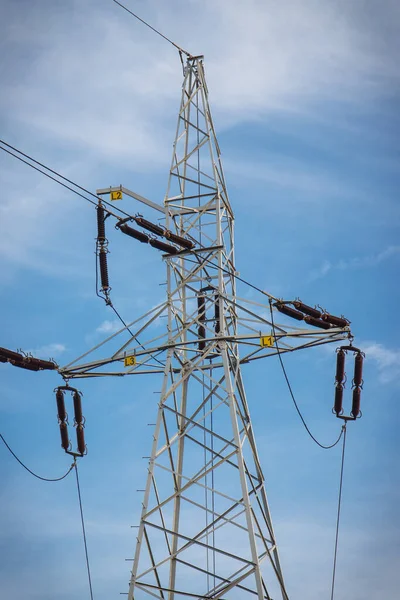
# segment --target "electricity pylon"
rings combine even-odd
[[[174,600],[197,598],[236,600],[288,599],[267,499],[264,477],[260,464],[241,372],[241,364],[276,354],[278,342],[281,353],[337,341],[350,336],[349,327],[332,327],[328,330],[303,329],[277,323],[272,330],[268,310],[276,310],[264,299],[277,300],[265,292],[260,302],[239,299],[236,294],[237,274],[234,255],[234,216],[228,197],[219,150],[210,110],[202,57],[189,57],[185,65],[182,95],[167,191],[163,207],[121,187],[98,191],[99,195],[120,190],[161,213],[166,231],[192,242],[193,247],[164,255],[167,274],[167,299],[135,322],[129,324],[131,337],[110,356],[78,364],[78,359],[60,371],[65,378],[162,373],[163,379],[128,595],[129,600],[151,598]],[[151,332],[159,332],[159,316],[167,316],[167,329],[151,339]],[[128,330],[124,328],[103,342],[109,345]],[[102,344],[93,350],[101,352]]]

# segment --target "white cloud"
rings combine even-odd
[[[70,1],[62,12],[53,7],[46,12],[45,19],[39,7],[29,7],[29,19],[13,18],[5,31],[3,45],[15,51],[7,54],[13,62],[3,67],[3,110],[25,126],[29,126],[83,150],[142,169],[168,161],[172,140],[173,127],[168,126],[177,110],[181,76],[177,54],[172,48],[116,6]],[[378,19],[373,21],[374,30],[365,10],[359,11],[347,3],[309,0],[299,3],[293,0],[281,4],[255,0],[207,0],[203,2],[150,3],[140,7],[144,17],[192,52],[205,54],[212,106],[218,114],[218,127],[250,121],[258,121],[266,112],[307,113],[314,118],[321,118],[315,103],[338,99],[354,104],[362,98],[364,105],[384,93],[398,73],[395,60],[397,37],[385,35],[386,48],[382,48],[383,33]],[[380,22],[394,21],[399,14],[391,2],[383,2],[380,11]],[[34,58],[28,70],[18,62],[16,48],[22,50],[27,43]],[[207,28],[211,35],[203,35]],[[21,72],[17,78],[15,68]]]
[[[66,351],[66,345],[59,343],[52,343],[33,349],[27,351],[35,357],[42,358],[54,358],[59,356]]]
[[[396,245],[391,245],[379,253],[363,256],[365,257],[354,257],[346,260],[342,259],[336,263],[332,263],[326,259],[323,263],[322,266],[312,271],[309,278],[311,280],[319,279],[323,277],[333,270],[361,269],[374,267],[391,258],[400,254],[400,246]]]
[[[96,329],[97,334],[98,333],[103,333],[111,335],[111,334],[116,332],[120,330],[122,328],[122,324],[117,320],[104,320]]]
[[[383,383],[390,383],[399,380],[400,374],[400,349],[391,349],[376,341],[368,341],[364,342],[360,342],[360,346],[366,355],[366,359],[374,361],[377,367],[379,374],[379,380]]]

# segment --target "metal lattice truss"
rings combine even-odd
[[[167,274],[167,299],[141,317],[124,328],[60,371],[65,378],[163,373],[163,380],[128,596],[129,600],[205,598],[232,600],[288,598],[283,577],[241,372],[242,364],[275,355],[278,348],[285,353],[333,342],[349,337],[349,328],[332,328],[327,331],[290,326],[288,317],[279,318],[272,328],[270,296],[265,293],[258,302],[237,297],[233,229],[234,220],[226,189],[220,155],[210,111],[202,57],[194,57],[187,60],[167,194],[164,201],[165,228],[194,242],[195,248],[164,256]]]

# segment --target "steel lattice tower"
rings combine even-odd
[[[222,598],[269,597],[260,569],[262,560],[269,562],[285,598],[283,579],[240,370],[237,333],[233,223],[233,214],[228,198],[219,151],[211,116],[202,60],[195,57],[187,62],[172,161],[165,203],[167,228],[176,230],[179,235],[191,237],[198,247],[204,247],[193,258],[184,256],[167,260],[169,348],[160,401],[132,576],[128,598],[141,598],[145,591],[155,593],[156,598]],[[220,267],[213,271],[207,268],[209,261]],[[220,372],[212,365],[221,362]]]
[[[167,273],[167,300],[128,326],[137,326],[134,335],[110,356],[82,364],[75,361],[59,371],[67,378],[162,373],[163,379],[128,595],[129,600],[151,599],[172,600],[209,598],[231,600],[288,598],[285,587],[260,464],[241,372],[241,364],[274,355],[278,341],[281,353],[337,341],[350,336],[349,327],[332,328],[327,331],[297,328],[277,323],[272,335],[268,303],[237,298],[234,252],[234,217],[227,193],[219,149],[210,110],[202,57],[189,57],[185,66],[182,93],[167,192],[163,208],[122,187],[98,190],[99,194],[120,190],[162,213],[166,229],[194,242],[194,248],[164,256]],[[151,327],[162,314],[167,317],[167,331],[151,339]],[[115,369],[130,355],[136,358],[129,368],[121,371]],[[117,333],[103,343],[115,341]]]

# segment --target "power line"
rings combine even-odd
[[[163,34],[158,30],[152,26],[117,0],[113,0],[114,4],[115,3],[150,29],[164,39],[174,46],[180,52],[184,53],[189,59],[192,55]]]
[[[47,478],[40,476],[35,473],[24,464],[13,451],[6,441],[2,434],[0,432],[0,436],[3,442],[9,451],[22,467],[27,470],[30,474],[39,479],[43,481],[52,482],[60,481],[65,478],[67,477],[67,476],[71,471],[74,467],[74,462],[69,469],[62,477],[51,479],[52,478]]]
[[[334,595],[334,591],[336,571],[337,554],[338,544],[339,530],[340,518],[341,506],[342,490],[344,467],[346,436],[347,429],[346,426],[346,421],[342,428],[343,436],[342,456],[341,463],[340,483],[339,488],[338,506],[336,527],[335,544],[334,559],[332,580],[331,595],[331,600],[333,600]]]
[[[273,331],[277,353],[280,363],[291,397],[297,412],[307,432],[312,439],[317,445],[323,449],[330,449],[336,446],[339,442],[342,437],[344,429],[342,428],[340,435],[334,443],[330,445],[324,445],[319,442],[314,436],[307,425],[303,416],[296,401],[285,367],[283,362],[276,335],[272,306],[271,299],[270,301],[270,305],[271,323]]]
[[[75,460],[74,465],[75,469],[76,479],[79,502],[80,511],[82,528],[84,544],[86,561],[87,570],[89,586],[91,600],[93,600],[93,594],[91,578],[90,566],[88,554],[87,543],[83,511],[81,495],[77,464]]]
[[[64,176],[58,172],[37,160],[15,147],[0,139],[0,143],[21,155],[21,156],[18,156],[0,145],[0,149],[37,171],[89,202],[97,207],[98,203],[85,196],[47,173],[41,169],[31,164],[27,161],[20,157],[22,156],[23,156],[32,162],[60,178],[93,197],[97,200],[117,211],[123,215],[131,218],[131,215],[121,209],[116,207],[87,189]],[[113,212],[108,210],[107,212],[119,220],[119,217]]]
[[[265,291],[244,279],[238,275],[233,272],[218,265],[212,263],[209,258],[204,260],[207,262],[207,267],[213,268],[229,275],[253,289],[273,300],[278,300],[274,296]],[[197,265],[199,264],[198,261],[191,260],[185,256],[185,260],[194,264]]]
[[[132,216],[101,198],[89,190],[62,175],[58,172],[37,160],[15,147],[0,139],[0,143],[21,155],[77,188],[92,196],[97,200],[126,216],[131,218]],[[19,156],[1,146],[0,149],[62,186],[97,207],[97,203],[47,173],[41,169],[31,164]],[[239,276],[224,268],[213,264],[207,259],[208,266],[218,270],[231,276],[253,289],[266,296],[275,300],[277,299],[270,294]],[[197,262],[186,257],[185,260],[194,264],[198,264]],[[111,211],[107,210],[108,213],[118,219],[119,217]]]

